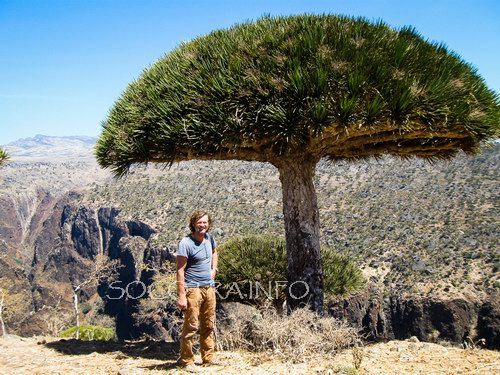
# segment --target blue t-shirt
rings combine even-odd
[[[217,246],[214,238],[210,234],[206,233],[204,239],[200,244],[191,234],[185,237],[180,241],[177,253],[178,256],[183,256],[187,258],[187,264],[185,270],[185,284],[186,288],[214,286],[215,282],[211,278],[211,263],[213,250]]]

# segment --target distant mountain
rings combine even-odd
[[[85,159],[93,159],[93,148],[96,142],[96,138],[88,136],[48,136],[39,134],[34,137],[20,139],[5,145],[5,149],[10,155],[11,161],[42,160],[52,160]]]

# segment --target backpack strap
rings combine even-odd
[[[207,235],[211,243],[212,248],[212,252],[215,248],[215,242],[213,236],[211,234],[207,233]]]

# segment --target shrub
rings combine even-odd
[[[83,303],[80,305],[80,309],[83,314],[87,314],[91,311],[92,307],[89,303]]]
[[[346,323],[328,316],[321,316],[307,308],[300,308],[295,310],[289,315],[281,315],[273,309],[265,309],[261,311],[248,309],[239,309],[237,315],[232,318],[232,324],[224,325],[219,325],[219,336],[218,341],[219,349],[226,350],[244,349],[256,352],[266,352],[283,357],[294,362],[302,361],[317,354],[333,354],[341,349],[352,346],[358,341],[357,330]]]
[[[115,332],[113,328],[105,328],[96,326],[88,325],[84,325],[79,327],[79,336],[81,340],[88,341],[108,341],[116,339]],[[76,327],[74,326],[63,331],[60,335],[60,337],[67,338],[75,337]]]
[[[219,256],[217,281],[221,284],[218,290],[229,300],[250,300],[256,303],[265,302],[265,295],[260,293],[261,297],[256,296],[255,286],[259,283],[264,289],[278,281],[286,281],[287,269],[287,261],[285,243],[278,237],[266,235],[249,235],[251,236],[235,237],[226,242],[218,248]],[[272,300],[285,300],[284,285],[280,285],[272,294]],[[232,286],[237,285],[237,290]]]
[[[287,281],[287,260],[285,239],[268,235],[250,235],[242,237],[234,237],[219,247],[218,280],[221,284],[221,295],[234,300],[251,300],[257,303],[263,302],[263,298],[271,295],[275,302],[284,299],[285,283],[276,285],[276,281]],[[321,248],[324,276],[324,292],[327,297],[340,296],[345,296],[358,290],[363,287],[365,282],[360,269],[345,257],[328,248]],[[256,281],[266,291],[271,293],[264,294],[262,290],[259,297],[255,299],[256,289]],[[235,282],[238,286],[238,291],[233,287]],[[279,289],[277,293],[275,286]]]
[[[365,284],[365,280],[360,269],[345,256],[341,255],[329,248],[324,248],[322,251],[322,259],[324,275],[324,288],[326,296],[346,296],[360,290]]]

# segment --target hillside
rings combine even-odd
[[[93,156],[93,147],[97,138],[82,136],[73,136],[61,137],[37,135],[35,137],[20,139],[3,146],[9,154],[9,159],[6,165],[1,169],[0,178],[0,194],[8,195],[14,200],[19,201],[30,199],[41,189],[48,191],[52,196],[59,196],[70,190],[80,189],[91,183],[110,177],[109,173],[101,169],[97,164]]]
[[[331,164],[323,161],[318,167],[315,180],[320,210],[322,243],[357,260],[368,276],[373,276],[387,286],[410,293],[461,296],[476,299],[499,288],[500,255],[498,251],[499,166],[500,148],[498,144],[473,158],[462,155],[451,161],[431,164],[422,160],[403,160],[388,157],[364,162]],[[203,207],[212,212],[215,220],[214,232],[220,242],[235,235],[248,233],[265,232],[283,235],[281,188],[276,169],[270,165],[246,162],[191,161],[177,164],[166,170],[153,166],[135,169],[124,179],[92,184],[84,196],[84,201],[92,205],[100,206],[110,204],[122,210],[121,215],[141,220],[156,228],[165,244],[175,246],[186,230],[186,218],[194,207]]]
[[[111,178],[110,174],[99,167],[95,161],[92,154],[96,138],[81,136],[58,137],[39,135],[34,137],[21,139],[4,146],[10,155],[8,161],[0,170],[0,249],[5,248],[5,252],[12,256],[18,264],[26,268],[28,273],[31,265],[34,253],[34,243],[42,225],[51,213],[55,201],[70,191],[84,190],[89,183],[101,181]]]
[[[356,163],[319,163],[315,180],[320,208],[322,244],[350,257],[362,268],[370,287],[362,293],[328,308],[333,315],[347,318],[367,331],[372,338],[404,338],[414,335],[427,340],[436,329],[444,338],[458,343],[479,329],[492,347],[499,345],[498,324],[500,318],[499,291],[500,256],[498,250],[499,144],[495,145],[476,157],[459,156],[451,161],[432,164],[417,159],[403,160],[390,157]],[[281,189],[276,169],[269,165],[248,162],[192,161],[175,164],[169,170],[157,165],[134,168],[126,178],[115,180],[92,160],[35,158],[18,161],[14,158],[0,172],[0,252],[3,268],[0,285],[13,295],[17,305],[9,309],[8,329],[26,334],[54,332],[71,323],[71,282],[83,279],[92,265],[92,260],[99,248],[115,259],[127,253],[125,278],[130,281],[150,277],[141,271],[151,261],[161,264],[169,259],[179,240],[187,231],[186,219],[193,208],[202,206],[212,212],[215,220],[213,232],[220,244],[235,235],[265,232],[283,236]],[[103,322],[100,299],[89,289],[80,296],[91,310],[88,318],[95,322]],[[133,308],[116,323],[125,336],[131,334]],[[57,326],[48,326],[51,314],[57,314]],[[135,327],[133,335],[140,335],[141,328]]]

